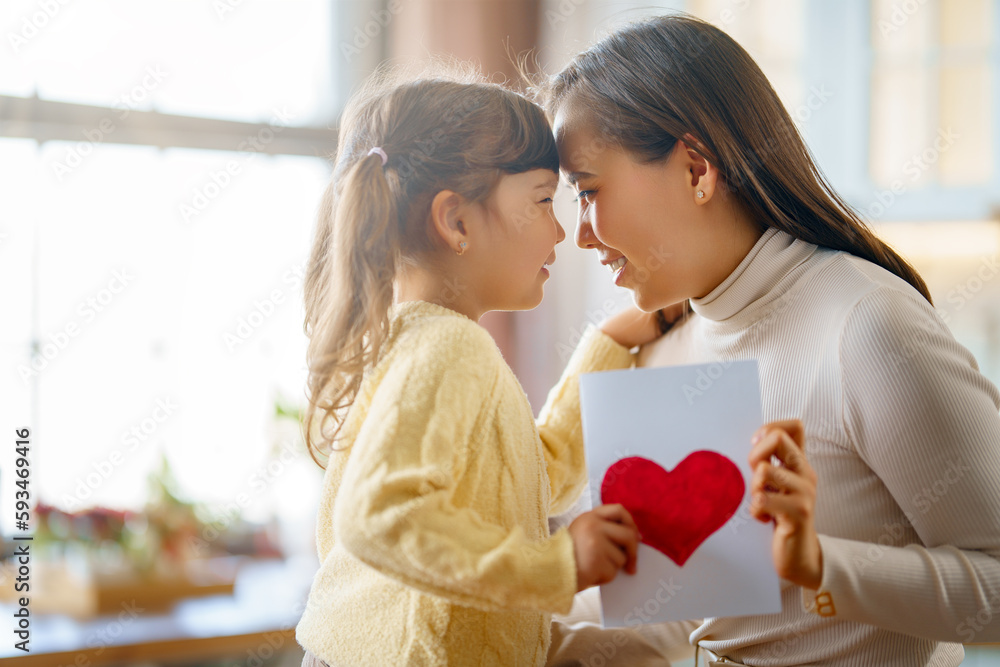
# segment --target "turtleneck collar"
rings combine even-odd
[[[752,320],[763,308],[786,292],[799,277],[799,272],[793,271],[815,253],[819,247],[801,240],[770,226],[732,273],[705,297],[690,300],[692,310],[706,319],[719,322],[736,319],[742,324],[745,320]]]

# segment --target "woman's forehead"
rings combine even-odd
[[[558,146],[571,142],[582,134],[589,133],[591,124],[587,120],[582,110],[572,104],[572,100],[566,100],[558,109],[553,119],[553,132]]]
[[[556,143],[561,155],[565,149],[569,149],[586,139],[591,132],[589,125],[580,118],[578,114],[566,113],[560,112],[555,118],[553,124],[553,132],[555,137]]]
[[[557,118],[553,126],[560,158],[560,169],[569,182],[573,183],[582,178],[593,175],[594,165],[605,160],[608,156],[608,151],[615,147],[601,133],[596,130],[591,122],[580,117]]]

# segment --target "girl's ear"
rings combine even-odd
[[[459,194],[449,190],[442,190],[435,195],[431,203],[430,211],[431,225],[439,238],[456,253],[460,254],[464,252],[463,243],[468,244],[466,227],[462,220],[463,214],[466,210],[465,201]]]
[[[719,173],[717,168],[703,156],[709,154],[702,144],[690,134],[685,134],[683,138],[678,140],[679,147],[683,152],[685,169],[689,176],[689,186],[692,199],[698,205],[706,204],[711,200],[719,183]]]

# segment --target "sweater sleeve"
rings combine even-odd
[[[920,544],[893,546],[822,536],[823,576],[817,599],[828,603],[838,617],[863,622],[904,633],[951,642],[1000,642],[1000,635],[1000,547],[1000,391],[980,374],[973,356],[957,342],[926,302],[884,286],[862,298],[846,322],[841,341],[845,426],[859,454],[884,483],[920,538]]]
[[[579,393],[579,378],[581,374],[597,371],[630,368],[633,362],[633,356],[628,348],[620,345],[593,325],[585,332],[557,384],[550,392],[538,418],[538,428],[543,444],[551,492],[550,515],[556,515],[568,510],[580,495],[587,481],[585,456],[582,434]]]
[[[567,613],[576,591],[576,571],[573,544],[566,530],[542,541],[529,538],[521,526],[506,527],[485,521],[474,509],[454,505],[451,498],[464,472],[465,452],[486,424],[499,368],[490,361],[497,353],[486,331],[457,320],[433,331],[420,332],[419,348],[390,366],[371,400],[368,413],[353,444],[336,499],[333,519],[335,536],[349,553],[383,574],[422,591],[465,605],[490,611],[519,609]]]

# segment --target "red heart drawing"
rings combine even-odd
[[[653,461],[640,457],[623,458],[609,467],[602,481],[601,496],[603,503],[620,503],[631,513],[646,544],[657,549],[681,567],[703,542],[725,524],[738,508],[744,496],[745,485],[742,473],[730,459],[716,452],[701,450],[690,454],[669,472]]]

